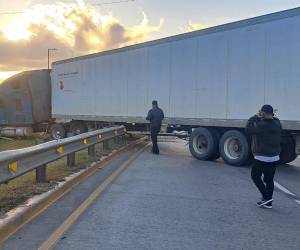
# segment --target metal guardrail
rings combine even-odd
[[[82,134],[61,140],[52,141],[31,147],[20,149],[0,152],[0,184],[5,183],[35,169],[36,169],[36,178],[37,182],[46,182],[46,165],[63,157],[67,156],[67,162],[68,166],[75,165],[75,153],[84,149],[88,148],[89,155],[95,155],[95,145],[99,143],[103,143],[107,142],[111,139],[125,136],[126,130],[124,126],[116,127],[98,130]]]

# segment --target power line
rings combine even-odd
[[[119,0],[119,1],[103,2],[104,3],[92,4],[93,5],[104,5],[119,4],[124,3],[133,2],[136,0]],[[14,12],[0,12],[0,15],[13,15],[25,13],[22,11],[16,11]]]
[[[93,4],[91,5],[108,5],[115,4],[124,3],[133,2],[136,0],[121,0],[117,1],[106,2],[95,4],[97,3]]]
[[[0,12],[0,15],[12,15],[25,13],[21,11],[19,12]]]

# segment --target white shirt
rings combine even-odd
[[[259,161],[264,162],[270,163],[279,161],[280,159],[279,155],[271,157],[261,156],[255,156],[254,158]]]

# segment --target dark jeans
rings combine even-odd
[[[159,154],[159,150],[157,142],[157,137],[160,131],[160,127],[155,126],[151,126],[150,131],[151,129],[151,138],[153,147],[152,148],[152,152],[155,154]]]
[[[252,167],[251,176],[253,181],[261,193],[264,200],[268,200],[272,199],[273,195],[274,187],[274,174],[275,176],[277,162],[268,163],[255,160]],[[262,178],[262,173],[264,176],[263,181]]]

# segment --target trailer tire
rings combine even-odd
[[[284,141],[281,145],[280,162],[280,164],[287,164],[293,161],[297,158],[297,156],[295,152],[295,142],[293,137],[291,136],[287,136]]]
[[[219,138],[216,132],[210,129],[200,127],[195,129],[190,136],[189,147],[191,154],[196,158],[200,160],[216,160],[220,156],[218,148],[218,142]]]
[[[85,133],[89,130],[88,129],[85,123],[81,121],[71,121],[70,126],[70,133],[73,135],[78,135],[84,133]]]
[[[241,132],[237,130],[230,130],[225,133],[222,136],[220,141],[219,148],[221,156],[226,163],[230,165],[238,166],[247,165],[247,164],[251,158],[251,149],[249,141],[245,135]]]
[[[65,138],[66,132],[64,126],[61,124],[55,124],[51,125],[49,132],[51,140],[52,139],[57,140]]]

